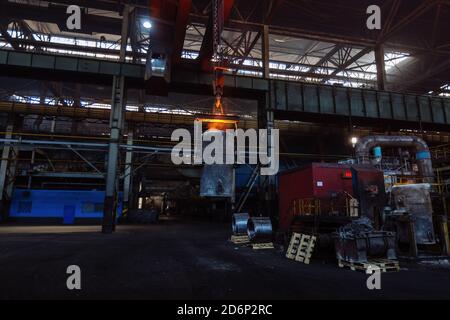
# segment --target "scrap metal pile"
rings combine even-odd
[[[375,231],[370,219],[366,217],[362,217],[345,226],[341,227],[334,235],[335,242],[336,256],[339,261],[360,262],[368,262],[369,259],[376,258],[382,258],[390,260],[394,260],[397,259],[395,247],[395,233],[384,231]]]

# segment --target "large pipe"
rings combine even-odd
[[[416,150],[416,159],[418,167],[424,183],[433,183],[434,179],[434,174],[431,159],[431,155],[428,146],[424,140],[415,136],[396,136],[377,135],[373,136],[367,136],[360,139],[355,147],[355,151],[358,162],[364,164],[370,164],[369,158],[371,149],[375,147],[382,147],[386,146],[391,147],[414,147]]]

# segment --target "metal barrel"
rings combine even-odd
[[[234,213],[232,217],[232,228],[233,234],[237,235],[242,234],[246,234],[247,232],[247,223],[249,219],[249,217],[248,213]]]
[[[266,217],[253,217],[248,220],[247,227],[247,233],[251,242],[268,242],[272,240],[272,224],[270,218]]]

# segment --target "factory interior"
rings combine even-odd
[[[362,300],[450,299],[450,246],[448,222],[450,203],[450,1],[444,0],[161,0],[0,0],[0,249],[0,300],[44,299],[261,300]],[[81,278],[70,278],[77,270],[81,270]]]

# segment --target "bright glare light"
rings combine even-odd
[[[152,23],[149,21],[144,21],[143,23],[143,27],[147,29],[151,29],[152,27]]]
[[[352,137],[351,139],[351,143],[354,145],[356,145],[358,141],[358,138],[356,137]]]

